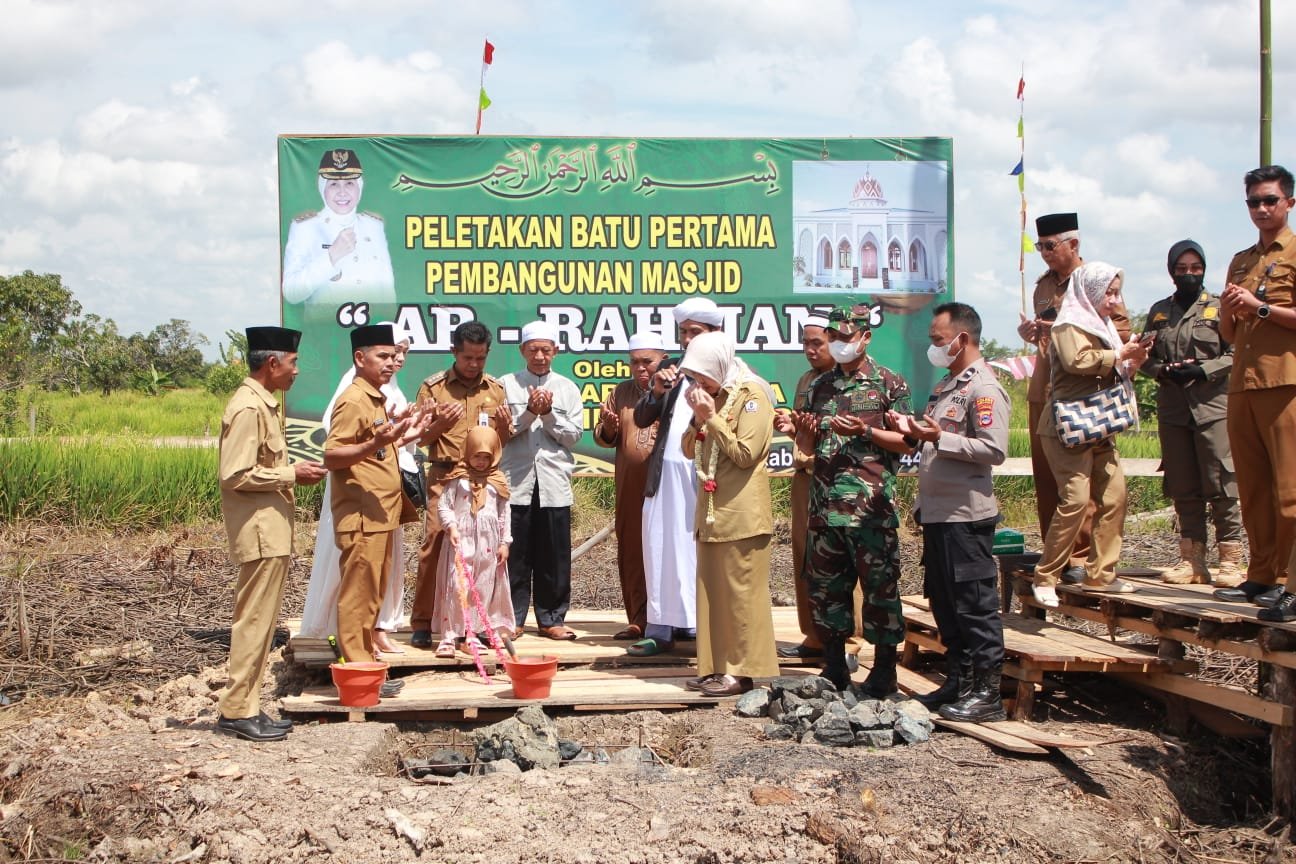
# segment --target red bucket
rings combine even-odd
[[[544,699],[550,695],[552,680],[556,674],[558,659],[556,655],[538,656],[520,656],[515,659],[505,659],[504,664],[512,685],[515,698],[522,699]]]
[[[352,662],[343,664],[330,664],[330,668],[340,704],[351,707],[367,707],[379,704],[379,690],[386,678],[388,664],[381,662]]]

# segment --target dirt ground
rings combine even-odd
[[[662,765],[574,765],[552,770],[473,777],[444,785],[424,785],[398,775],[397,759],[461,737],[470,724],[304,723],[282,743],[253,744],[215,733],[216,695],[223,683],[233,569],[224,561],[217,527],[123,538],[29,527],[0,536],[0,617],[0,754],[0,861],[283,862],[318,860],[353,862],[803,862],[1296,862],[1282,825],[1267,817],[1267,745],[1200,735],[1177,739],[1161,731],[1162,708],[1096,677],[1073,677],[1038,698],[1035,721],[1045,729],[1079,737],[1128,737],[1124,742],[1036,758],[1008,756],[969,738],[941,731],[927,744],[881,750],[833,748],[763,740],[760,721],[736,717],[730,704],[687,711],[557,715],[561,735],[589,745],[645,744],[661,757]],[[578,563],[575,604],[592,608],[616,607],[610,542]],[[276,649],[263,693],[272,714],[278,698],[324,679],[286,664]],[[1173,538],[1153,530],[1126,538],[1130,563],[1160,563],[1173,547]],[[284,617],[298,614],[304,594],[309,558],[296,563]],[[775,558],[774,593],[790,596],[785,529]],[[906,582],[913,583],[916,545],[905,543]]]

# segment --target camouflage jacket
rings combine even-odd
[[[867,524],[882,527],[899,527],[893,502],[895,479],[900,457],[857,435],[842,437],[830,429],[829,418],[839,415],[860,416],[870,427],[885,428],[885,412],[891,409],[905,414],[912,413],[909,387],[902,376],[867,357],[853,375],[846,376],[839,367],[821,376],[810,386],[809,405],[802,408],[819,415],[819,428],[815,448],[814,474],[809,507],[809,527],[859,527]]]

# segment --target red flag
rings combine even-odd
[[[1023,96],[1025,84],[1024,77],[1019,79],[1017,91],[1016,98],[1021,99]]]
[[[484,64],[489,65],[492,63],[495,46],[487,40],[485,42],[483,60]]]

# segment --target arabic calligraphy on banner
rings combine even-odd
[[[558,329],[561,345],[554,368],[582,388],[587,430],[597,421],[599,406],[616,384],[628,377],[627,344],[634,332],[657,329],[677,351],[671,308],[691,296],[709,296],[719,304],[743,357],[773,384],[783,406],[790,403],[794,383],[806,367],[800,350],[801,324],[815,311],[846,302],[869,302],[874,308],[873,356],[905,375],[916,393],[931,388],[933,372],[924,359],[930,305],[953,299],[952,178],[950,139],[579,139],[494,137],[284,136],[278,139],[284,324],[304,330],[299,378],[287,401],[293,449],[308,454],[322,443],[318,419],[350,361],[349,328],[390,319],[412,347],[398,382],[411,397],[423,378],[451,366],[450,335],[468,319],[485,323],[494,339],[486,371],[497,376],[523,367],[516,343],[522,324],[542,317]],[[351,184],[320,177],[321,156],[349,149],[362,170]],[[587,436],[577,449],[582,471],[610,471],[609,454]],[[776,440],[770,467],[786,471],[792,464],[787,440]]]

